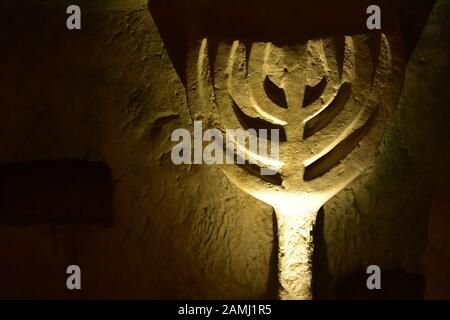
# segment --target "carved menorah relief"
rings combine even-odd
[[[383,33],[372,33],[368,35],[344,35],[281,45],[269,42],[227,41],[205,38],[198,45],[195,83],[190,96],[210,119],[215,126],[222,129],[275,128],[280,129],[279,162],[261,160],[259,164],[277,172],[271,177],[261,175],[249,165],[222,165],[222,170],[235,185],[274,208],[277,220],[279,252],[278,256],[280,299],[312,299],[311,287],[312,277],[311,261],[313,249],[312,231],[317,212],[324,203],[347,185],[363,171],[372,160],[383,132],[400,91],[403,65],[394,40]],[[247,146],[235,141],[232,151],[244,150]]]

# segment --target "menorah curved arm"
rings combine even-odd
[[[384,125],[390,112],[388,107],[391,103],[383,94],[385,85],[384,81],[391,78],[393,70],[392,59],[388,39],[382,34],[379,58],[377,62],[378,69],[374,72],[373,85],[369,95],[362,106],[354,97],[347,103],[356,105],[355,110],[360,110],[358,116],[343,131],[339,126],[340,122],[335,120],[325,132],[320,132],[305,142],[311,145],[322,143],[323,148],[312,157],[305,161],[305,181],[313,185],[316,190],[321,186],[333,185],[338,181],[352,181],[351,176],[356,176],[368,165],[368,161],[377,150],[377,144],[382,135]],[[337,130],[341,130],[340,134],[336,134]],[[342,176],[347,174],[348,178]],[[369,139],[365,136],[369,134]],[[356,175],[350,173],[354,171]]]
[[[303,102],[303,111],[301,115],[304,124],[317,117],[333,103],[339,96],[341,88],[343,84],[350,84],[354,81],[355,63],[355,53],[353,39],[349,36],[345,36],[341,39],[315,40],[308,43],[308,49],[311,61],[308,66],[312,64],[308,69],[306,73],[311,74],[310,78],[317,77],[317,70],[321,67],[324,71],[324,75],[320,82],[310,82],[306,84]],[[343,47],[340,51],[338,47]]]
[[[255,65],[255,60],[262,63],[263,48],[259,47],[255,48],[252,52],[253,59],[247,60],[247,51],[244,45],[240,41],[235,41],[230,51],[229,64],[229,68],[225,76],[228,76],[228,89],[231,97],[239,108],[249,117],[254,118],[259,118],[272,124],[279,125],[286,125],[286,111],[282,109],[268,99],[261,99],[261,94],[259,89],[253,85],[255,81],[249,81],[249,78],[254,79],[259,79],[261,72]],[[258,83],[262,88],[264,82]],[[201,46],[207,46],[206,41]]]

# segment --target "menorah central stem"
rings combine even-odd
[[[278,233],[278,273],[280,288],[279,297],[283,300],[308,300],[312,299],[312,267],[313,237],[312,232],[316,218],[317,212],[293,214],[282,210],[276,209],[276,213]]]

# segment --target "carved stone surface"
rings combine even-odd
[[[221,42],[213,39],[208,46],[208,39],[203,40],[199,48],[196,85],[190,101],[201,106],[200,114],[210,116],[208,121],[222,129],[277,128],[281,131],[280,158],[278,163],[270,165],[261,160],[260,166],[265,166],[277,171],[277,176],[268,181],[263,176],[259,177],[239,166],[223,166],[224,173],[240,188],[275,208],[278,219],[280,285],[282,298],[310,298],[312,240],[310,235],[315,220],[314,215],[323,204],[362,172],[372,159],[400,92],[403,75],[403,64],[400,51],[401,39],[394,33],[388,36],[381,32],[364,36],[339,36],[282,46],[268,43]],[[218,54],[211,58],[210,51]]]
[[[280,297],[288,299],[308,299],[312,297],[311,285],[312,281],[311,263],[313,248],[312,231],[317,211],[329,199],[346,186],[371,163],[391,114],[397,103],[403,79],[404,62],[402,53],[403,41],[400,35],[400,26],[389,7],[384,7],[386,26],[381,33],[363,30],[358,22],[352,23],[352,19],[363,6],[356,5],[349,7],[348,18],[337,21],[328,11],[322,18],[324,22],[319,26],[316,20],[303,14],[297,29],[290,16],[285,16],[282,22],[277,14],[273,23],[268,16],[255,15],[258,23],[267,22],[257,34],[254,22],[242,22],[243,33],[228,32],[207,18],[189,35],[186,66],[186,84],[191,112],[222,130],[242,128],[246,129],[276,128],[281,131],[280,157],[275,164],[263,159],[257,165],[277,171],[277,175],[270,178],[255,175],[244,166],[222,166],[223,170],[233,183],[258,199],[272,206],[277,214],[279,256],[278,261],[280,289]],[[284,1],[279,6],[280,10],[296,12],[298,5],[291,1]],[[320,8],[332,8],[337,4],[319,2],[310,8],[311,12]],[[309,31],[301,30],[306,21],[318,27]],[[242,8],[236,7],[221,13],[233,15]],[[202,20],[194,9],[194,18],[188,14],[188,18]],[[259,41],[262,33],[270,41]],[[267,29],[274,23],[275,31]]]
[[[85,14],[88,29],[69,36],[59,26],[64,24],[59,8],[50,11],[28,7],[29,1],[4,1],[0,5],[7,2],[25,7],[15,11],[1,10],[0,38],[7,49],[0,52],[0,65],[9,77],[2,78],[1,139],[1,161],[25,161],[37,159],[74,158],[105,161],[111,169],[114,179],[114,225],[107,228],[86,226],[36,225],[24,226],[0,225],[0,297],[75,297],[61,286],[65,281],[65,266],[73,262],[81,264],[86,285],[77,298],[269,298],[276,294],[277,268],[272,249],[278,243],[272,229],[272,208],[236,187],[214,166],[174,166],[170,161],[170,133],[177,128],[186,128],[209,113],[199,113],[192,103],[189,110],[183,86],[188,82],[180,70],[187,70],[176,56],[183,56],[185,26],[182,20],[164,19],[180,37],[174,44],[161,24],[161,16],[141,6],[112,11],[108,8]],[[439,53],[448,41],[432,36],[436,29],[448,30],[442,17],[424,33],[421,48],[410,63],[406,89],[400,107],[377,152],[375,165],[325,205],[323,227],[315,233],[323,236],[322,240],[315,239],[315,254],[325,256],[324,260],[315,260],[313,285],[325,282],[333,295],[333,285],[347,274],[375,262],[386,268],[400,268],[419,273],[419,258],[426,241],[425,227],[433,184],[449,177],[448,166],[448,112],[445,86],[448,82],[448,55]],[[273,14],[270,19],[274,20],[278,9],[272,0],[269,8],[262,6],[255,11],[241,10],[242,17]],[[407,1],[403,11],[413,27],[423,20],[409,15],[409,8],[428,1]],[[241,29],[237,22],[223,14],[222,18],[235,29]],[[259,35],[252,43],[269,43],[274,41]],[[229,45],[236,39],[247,46],[246,39],[224,37]],[[334,39],[331,34],[306,39]],[[291,21],[296,22],[306,13],[302,10]],[[226,11],[226,5],[217,8],[218,15]],[[355,36],[362,33],[342,32],[341,35]],[[328,24],[310,24],[323,30]],[[322,15],[310,15],[320,23]],[[93,1],[103,8],[106,1]],[[167,6],[178,1],[162,1]],[[407,44],[407,54],[415,46]],[[316,298],[324,292],[316,288]],[[199,50],[193,51],[196,63]],[[334,10],[337,20],[341,11]],[[201,44],[203,37],[192,42]],[[302,7],[305,1],[294,1]],[[228,1],[237,5],[243,1]]]

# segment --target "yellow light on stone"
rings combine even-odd
[[[284,130],[286,140],[280,141],[279,159],[269,158],[244,150],[259,165],[275,170],[279,179],[270,180],[246,170],[245,166],[231,165],[221,165],[223,172],[239,188],[273,207],[276,215],[278,246],[278,276],[280,287],[279,298],[284,299],[311,299],[313,238],[312,233],[317,213],[323,204],[346,186],[362,172],[372,160],[401,88],[402,75],[395,75],[404,71],[401,56],[389,42],[396,41],[396,35],[377,34],[378,36],[357,35],[313,40],[303,43],[280,46],[265,42],[254,42],[249,46],[239,41],[219,43],[212,70],[209,62],[208,39],[203,39],[198,46],[195,83],[189,91],[191,103],[221,128],[241,128],[243,124],[261,123]],[[310,88],[320,88],[319,96],[311,98]],[[378,53],[378,62],[372,63],[372,50]],[[235,144],[235,151],[247,146]],[[370,44],[377,43],[379,47],[375,50]],[[342,56],[344,61],[339,61],[338,56]]]

